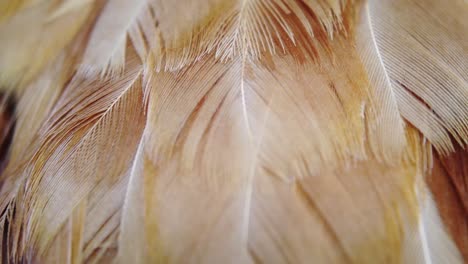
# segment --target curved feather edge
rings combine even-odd
[[[118,195],[111,199],[115,189],[122,187],[120,183],[125,175],[127,160],[133,156],[131,145],[139,140],[139,129],[144,122],[141,105],[143,94],[139,81],[139,64],[131,63],[126,73],[119,79],[109,82],[101,82],[96,79],[93,83],[76,80],[72,81],[57,103],[47,125],[43,127],[40,147],[22,172],[25,176],[13,203],[16,213],[10,221],[14,220],[15,228],[10,227],[12,233],[10,239],[13,250],[10,257],[12,261],[37,261],[48,255],[55,245],[53,239],[69,229],[60,229],[72,214],[75,207],[84,202],[87,206],[86,210],[93,215],[91,219],[85,219],[86,223],[83,232],[83,253],[93,244],[88,240],[99,239],[101,229],[92,224],[93,220],[106,219],[108,212],[112,216],[121,206]],[[112,151],[122,151],[119,155],[107,156]],[[73,89],[80,85],[86,85],[89,89]],[[126,128],[126,122],[132,122]]]
[[[128,32],[134,23],[137,23],[137,19],[147,4],[147,0],[130,1],[122,0],[109,0],[104,7],[97,21],[89,40],[79,71],[85,76],[91,77],[99,72],[102,76],[119,74],[122,72],[125,61],[125,52],[127,45],[127,36]]]
[[[356,45],[358,54],[366,71],[374,98],[373,102],[376,106],[373,110],[376,120],[375,124],[369,128],[369,140],[373,141],[370,146],[374,147],[373,152],[387,162],[391,162],[400,157],[406,144],[405,131],[405,124],[401,116],[396,96],[389,77],[384,67],[384,63],[376,42],[374,30],[371,19],[369,8],[369,3],[364,3],[361,9],[356,27]],[[378,142],[384,137],[385,142]]]
[[[424,134],[440,153],[446,154],[455,150],[450,137],[454,138],[458,144],[465,146],[468,141],[468,109],[465,104],[468,100],[468,79],[464,72],[468,65],[468,46],[464,45],[468,43],[466,31],[468,27],[465,16],[468,11],[468,5],[460,0],[453,1],[448,5],[436,0],[424,0],[420,1],[410,0],[385,0],[381,1],[370,0],[368,4],[370,24],[374,33],[374,41],[381,56],[384,68],[390,79],[392,89],[396,96],[401,115]]]

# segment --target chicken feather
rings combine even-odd
[[[456,178],[457,196],[466,197],[462,176],[441,173],[438,157],[466,147],[468,140],[467,37],[466,1],[454,0],[447,4],[434,0],[135,0],[78,1],[72,0],[8,1],[0,4],[0,86],[5,98],[16,98],[17,122],[1,176],[0,201],[1,263],[414,263],[463,263],[467,248],[450,219],[463,224],[464,213],[447,209],[456,200],[439,195],[447,186],[426,188],[426,175]]]

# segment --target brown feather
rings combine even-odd
[[[431,174],[428,178],[428,183],[432,191],[442,217],[465,259],[468,259],[468,170],[468,155],[467,151],[461,148],[457,148],[455,152],[446,157],[442,157],[436,153],[434,160],[434,167]]]
[[[0,84],[6,95],[17,98],[17,118],[8,163],[1,177],[0,204],[1,258],[6,263],[311,263],[461,263],[466,250],[461,232],[453,223],[464,223],[466,185],[460,151],[443,162],[441,157],[468,142],[467,78],[463,75],[467,60],[465,12],[468,6],[461,0],[454,0],[448,6],[436,0],[173,0],[111,0],[105,1],[43,0],[39,1],[6,1],[0,15]],[[443,221],[425,184],[425,177],[435,165],[429,181]],[[448,237],[443,222],[452,233]]]

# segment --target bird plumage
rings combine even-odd
[[[462,0],[453,0],[449,4],[434,0],[174,0],[118,0],[96,1],[57,0],[23,1],[6,0],[0,7],[0,85],[5,98],[14,98],[16,121],[0,189],[1,256],[4,263],[350,263],[462,263],[466,253],[466,228],[456,228],[453,222],[466,224],[465,198],[463,161],[468,138],[467,19],[468,5]],[[443,156],[460,155],[453,165],[455,171],[444,174],[439,163]],[[455,180],[455,190],[448,187],[448,177]]]

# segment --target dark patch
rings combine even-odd
[[[433,170],[427,178],[427,182],[432,192],[441,217],[446,227],[465,260],[468,261],[468,150],[463,148],[458,145],[454,144],[456,148],[455,152],[445,157],[441,156],[434,149],[434,163]]]
[[[12,141],[14,133],[16,121],[15,115],[16,109],[16,100],[13,95],[0,94],[0,176],[8,163],[10,148]]]
[[[260,257],[256,254],[254,250],[249,247],[248,249],[248,253],[250,257],[250,258],[254,264],[261,264],[265,262],[261,261]]]

